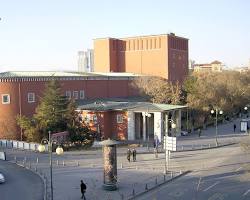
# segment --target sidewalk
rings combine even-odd
[[[165,181],[170,180],[171,176],[176,176],[180,174],[180,171],[173,171],[166,175],[165,178],[163,173],[164,169],[165,158],[163,153],[159,153],[156,159],[153,153],[153,148],[142,147],[136,148],[138,153],[137,158],[137,162],[127,162],[126,157],[127,147],[119,147],[117,150],[118,186],[118,190],[116,191],[109,192],[102,189],[103,177],[103,168],[102,151],[101,149],[77,152],[65,152],[64,155],[60,156],[53,155],[53,174],[54,196],[54,200],[73,200],[80,199],[80,182],[81,178],[87,185],[87,189],[86,198],[89,200],[123,200],[132,198],[135,195],[153,187],[157,186]],[[36,169],[41,174],[47,178],[47,190],[49,191],[50,188],[49,163],[48,155],[34,152],[19,151],[8,149],[7,152],[7,158],[13,162],[16,160],[18,164],[24,164],[34,170]],[[211,142],[210,147],[214,147],[214,135],[215,127],[209,127],[208,129],[203,131],[201,138],[194,136],[183,136],[178,138],[177,141],[179,140],[178,151],[187,150],[187,147],[206,147],[210,141]],[[232,141],[231,139],[233,132],[233,126],[234,122],[229,123],[218,126],[219,137],[219,144],[223,144]],[[239,127],[239,120],[234,123],[237,123],[237,127]],[[222,136],[224,135],[229,137]]]

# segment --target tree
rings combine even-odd
[[[243,74],[236,72],[232,72],[228,72],[218,73],[194,73],[189,76],[184,83],[184,89],[187,96],[186,100],[188,105],[195,113],[196,118],[195,121],[201,123],[205,123],[210,116],[210,112],[211,106],[216,107],[224,111],[225,115],[231,116],[238,112],[240,108],[242,108],[250,102],[250,80],[249,73]]]
[[[36,109],[36,113],[34,115],[34,120],[38,122],[39,126],[39,128],[43,133],[47,133],[49,130],[53,132],[58,132],[66,130],[67,124],[67,119],[64,114],[66,114],[68,109],[69,101],[66,97],[66,96],[61,95],[61,91],[59,82],[55,80],[51,80],[47,85],[40,103]]]
[[[80,138],[83,142],[89,133],[90,135],[90,131],[87,126],[84,125],[80,122],[78,114],[76,110],[76,106],[74,100],[69,100],[63,95],[61,93],[60,85],[58,81],[52,79],[46,86],[45,90],[38,106],[37,106],[35,114],[30,118],[23,116],[18,116],[17,121],[18,125],[22,128],[27,141],[33,141],[40,142],[42,138],[47,137],[48,131],[51,131],[52,133],[64,131],[69,131],[70,135],[79,134],[84,136]]]
[[[139,77],[132,82],[132,86],[140,91],[141,96],[146,96],[151,102],[155,103],[176,104],[183,104],[184,100],[184,95],[182,91],[181,85],[177,82],[178,83],[171,83],[169,82],[165,79],[158,77]]]

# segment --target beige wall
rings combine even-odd
[[[100,39],[98,40],[94,40],[94,48],[95,46],[94,55],[94,71],[99,72],[110,72],[110,53],[109,48],[110,50],[110,44],[109,39]]]

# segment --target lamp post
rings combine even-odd
[[[246,106],[245,105],[244,110],[246,114],[247,117],[247,115],[248,107]]]
[[[212,109],[211,112],[212,115],[215,114],[215,118],[216,122],[215,120],[216,124],[216,138],[215,136],[216,144],[216,148],[218,145],[218,114],[222,115],[223,113],[223,111],[218,109],[219,108],[214,108],[216,109]]]
[[[50,183],[51,193],[51,200],[53,200],[53,181],[52,170],[53,166],[52,161],[52,146],[53,142],[51,138],[51,131],[49,131],[49,137],[48,141],[47,139],[42,139],[41,143],[38,147],[38,151],[42,153],[43,152],[45,152],[45,145],[43,144],[48,144],[49,157],[50,173],[50,179],[51,185]],[[56,154],[61,155],[63,154],[63,148],[59,146],[58,146],[56,150]],[[55,143],[57,142],[55,141],[54,141]]]
[[[165,156],[165,160],[164,173],[166,174],[169,168],[169,162],[170,152],[167,148],[167,144],[168,130],[168,121],[172,122],[171,123],[171,129],[175,129],[176,128],[176,124],[172,119],[168,119],[167,124],[167,131],[165,131],[165,136],[164,141],[165,139],[164,143],[165,141],[165,150],[164,152]]]

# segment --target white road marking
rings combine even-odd
[[[250,191],[250,189],[246,191],[243,195],[244,196],[246,196]]]
[[[202,191],[206,192],[207,191],[216,185],[220,183],[220,181],[217,181],[217,182],[207,188]]]
[[[239,167],[239,168],[234,171],[237,172],[243,168],[241,167]]]

